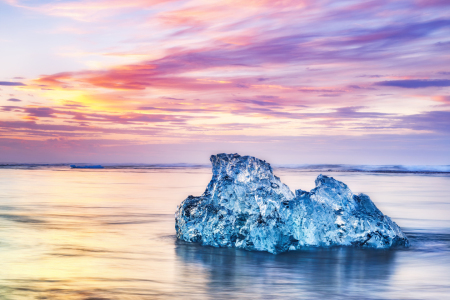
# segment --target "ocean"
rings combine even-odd
[[[387,250],[363,249],[346,247],[324,248],[312,248],[275,255],[268,253],[209,247],[178,241],[175,236],[174,215],[177,205],[189,195],[201,195],[211,178],[211,167],[200,165],[107,165],[105,169],[70,169],[67,164],[52,165],[2,164],[0,168],[0,299],[10,300],[35,299],[93,300],[132,299],[450,299],[450,166],[382,166],[306,165],[274,166],[274,173],[292,189],[311,190],[318,174],[329,175],[347,184],[354,193],[366,192],[384,214],[388,215],[406,232],[412,247]]]

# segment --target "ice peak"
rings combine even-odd
[[[316,187],[327,186],[325,187],[344,189],[348,189],[347,185],[331,177],[325,175],[319,174],[315,181],[315,182]]]
[[[250,156],[240,156],[238,153],[230,154],[221,153],[216,155],[211,155],[210,160],[212,164],[213,168],[213,174],[226,174],[230,176],[246,170],[251,172],[252,175],[260,175],[262,172],[266,175],[273,175],[272,169],[269,163],[254,157]]]

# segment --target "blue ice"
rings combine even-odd
[[[304,247],[354,246],[359,247],[385,248],[409,245],[408,239],[397,224],[379,210],[366,194],[355,195],[344,183],[327,176],[319,175],[315,182],[316,187],[310,191],[296,190],[295,194],[274,175],[270,164],[254,157],[235,154],[217,154],[210,157],[213,168],[213,176],[204,193],[200,197],[189,196],[178,206],[175,216],[177,237],[182,240],[217,247],[234,247],[248,250],[267,251],[274,254],[300,249]]]

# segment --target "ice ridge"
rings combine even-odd
[[[178,206],[175,215],[177,238],[186,241],[217,247],[234,247],[248,250],[267,251],[274,254],[310,246],[349,246],[383,248],[398,246],[409,246],[408,239],[397,224],[379,210],[366,194],[355,195],[344,183],[327,176],[319,175],[315,182],[316,187],[309,192],[298,189],[294,193],[274,175],[270,164],[254,157],[235,154],[217,154],[210,157],[213,169],[213,176],[204,193],[200,197],[189,196]]]

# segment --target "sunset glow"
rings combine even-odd
[[[47,1],[3,0],[0,4],[0,51],[2,62],[0,70],[0,162],[144,162],[151,163],[184,162],[207,162],[209,155],[219,152],[237,152],[268,158],[275,163],[450,164],[450,1],[435,0],[397,1],[273,1],[205,1],[137,0]]]

